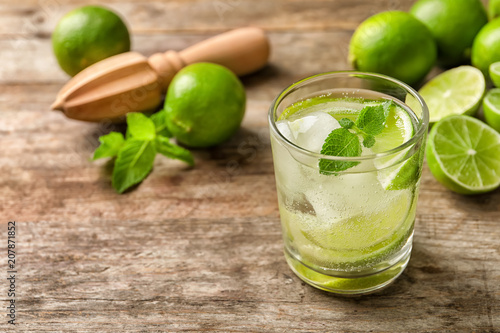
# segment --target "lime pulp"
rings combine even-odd
[[[455,192],[463,194],[477,194],[491,191],[500,186],[500,149],[500,134],[490,127],[477,119],[467,116],[450,116],[434,125],[430,133],[426,153],[429,168],[438,181]]]
[[[488,124],[497,131],[500,131],[500,88],[496,88],[490,90],[486,95],[483,101],[483,110],[485,119]]]
[[[447,116],[459,114],[473,115],[479,107],[486,88],[486,84],[485,79],[481,71],[471,66],[461,66],[442,73],[434,78],[422,87],[419,92],[425,101],[429,109],[431,123],[437,122]]]
[[[500,62],[496,62],[492,64],[491,64],[489,68],[489,71],[490,77],[495,87],[500,87]]]

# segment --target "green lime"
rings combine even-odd
[[[381,249],[395,241],[399,231],[406,220],[412,201],[412,195],[410,191],[404,191],[399,195],[394,195],[391,199],[391,204],[368,213],[361,212],[348,218],[334,221],[334,226],[330,223],[324,223],[322,230],[315,224],[305,220],[301,226],[304,236],[312,242],[323,249],[342,251],[362,250],[372,256],[376,250]],[[340,261],[347,260],[348,255],[343,259],[344,253],[339,253]]]
[[[486,121],[491,127],[500,132],[500,89],[496,88],[489,91],[486,95],[483,101],[483,108],[484,116]]]
[[[399,106],[393,105],[389,112],[385,126],[381,133],[376,136],[376,141],[373,147],[371,148],[374,153],[382,153],[399,146],[411,139],[414,134],[414,128],[412,120],[409,114]]]
[[[180,143],[193,147],[207,147],[219,144],[230,138],[238,129],[242,121],[245,111],[245,90],[238,77],[225,67],[210,63],[197,63],[188,66],[179,71],[170,83],[165,100],[165,108],[167,115],[167,127]]]
[[[361,266],[381,259],[392,253],[406,241],[409,233],[412,229],[415,216],[415,210],[417,197],[411,191],[391,192],[388,205],[370,211],[354,214],[348,218],[341,218],[333,216],[327,221],[318,221],[317,217],[306,213],[289,211],[280,207],[280,213],[287,226],[287,232],[298,248],[303,258],[310,262],[320,265]]]
[[[487,78],[489,78],[489,72],[488,74],[489,67],[492,63],[500,61],[500,18],[497,18],[485,25],[479,32],[474,40],[471,53],[471,57],[472,65],[480,69]]]
[[[423,154],[418,151],[414,151],[415,148],[410,147],[390,156],[379,157],[373,161],[378,170],[378,179],[385,190],[399,190],[408,188],[415,184],[420,179]],[[412,120],[408,113],[399,107],[394,107],[390,112],[395,112],[394,116],[389,115],[385,128],[382,133],[376,136],[376,142],[373,148],[374,152],[381,153],[397,147],[410,140],[413,136],[415,132]]]
[[[500,0],[489,0],[488,13],[489,19],[492,20],[500,16]]]
[[[481,71],[471,66],[461,66],[442,73],[434,78],[422,87],[419,92],[425,101],[429,109],[431,123],[436,122],[447,116],[457,114],[462,114],[473,115],[479,107],[486,88],[486,84],[485,79]]]
[[[58,23],[52,35],[52,40],[53,50],[60,66],[65,72],[71,76],[75,75],[87,67],[99,61],[114,55],[125,52],[130,51],[130,39],[128,30],[125,24],[119,16],[113,12],[105,8],[97,6],[86,6],[74,10],[66,14]]]
[[[491,64],[489,68],[489,72],[490,78],[493,83],[496,87],[500,87],[500,62],[496,62],[492,64]]]
[[[401,80],[411,85],[415,85],[423,79],[435,64],[437,53],[436,44],[430,32],[425,25],[409,14],[401,11],[390,11],[377,14],[364,21],[356,30],[350,42],[349,60],[354,68],[366,72],[375,72],[388,75]]]
[[[476,118],[460,115],[454,115],[445,118],[434,125],[430,133],[426,151],[427,162],[432,173],[438,181],[448,188],[458,193],[465,194],[477,194],[491,191],[500,186],[500,134],[490,127]]]
[[[426,25],[430,30],[436,41],[438,49],[438,61],[445,66],[455,66],[464,63],[470,59],[470,50],[472,46],[474,38],[479,31],[488,21],[486,10],[480,0],[418,0],[409,12]]]

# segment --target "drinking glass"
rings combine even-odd
[[[429,118],[428,109],[423,100],[414,89],[402,82],[380,74],[345,71],[324,73],[307,78],[289,86],[275,99],[270,108],[269,121],[279,207],[283,236],[285,257],[290,267],[299,278],[316,288],[344,295],[367,294],[381,289],[393,282],[404,270],[410,259],[416,210]],[[306,144],[308,140],[316,140],[316,132],[325,136],[320,124],[313,124],[319,127],[302,143],[296,143],[279,130],[277,123],[286,119],[289,115],[311,107],[317,112],[337,107],[335,96],[345,100],[370,101],[382,98],[395,102],[411,121],[411,135],[400,145],[381,152],[364,154],[358,157],[342,157],[325,155],[308,149]],[[330,173],[320,172],[319,164],[320,160],[350,162],[356,167]],[[321,104],[325,97],[330,96],[329,103]]]

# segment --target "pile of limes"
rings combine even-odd
[[[500,187],[500,100],[500,16],[500,0],[490,0],[488,14],[480,0],[418,0],[408,13],[399,11],[382,12],[369,18],[360,25],[351,39],[349,59],[355,69],[385,74],[394,77],[414,86],[420,85],[436,63],[448,70],[430,80],[419,91],[429,109],[432,127],[426,151],[428,165],[434,176],[447,187],[459,193],[472,194],[488,192]],[[485,123],[473,117],[483,105]],[[484,95],[491,80],[499,88],[491,89]]]
[[[426,76],[436,63],[446,67],[458,66],[470,60],[472,47],[476,36],[488,21],[486,10],[480,0],[419,0],[414,4],[409,13],[400,11],[388,11],[377,14],[364,21],[356,30],[350,42],[349,59],[354,68],[362,71],[375,72],[392,76],[414,86],[422,82]],[[484,53],[485,58],[481,64],[486,63],[490,57]]]

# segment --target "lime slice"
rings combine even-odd
[[[477,194],[491,191],[500,186],[500,134],[490,127],[479,120],[468,116],[450,116],[435,124],[430,133],[426,151],[427,160],[430,170],[437,180],[450,189],[460,194]]]
[[[485,118],[487,123],[497,131],[500,131],[500,88],[496,88],[489,91],[486,95],[483,101],[483,110]]]
[[[393,104],[390,111],[383,131],[376,136],[376,141],[373,147],[371,148],[374,153],[381,153],[397,147],[410,140],[414,133],[414,128],[412,120],[409,114],[401,107]],[[384,165],[379,164],[380,168]],[[390,160],[385,161],[390,163]]]
[[[456,68],[449,70],[435,77],[421,88],[419,92],[425,101],[429,109],[431,123],[436,122],[449,115],[462,115],[460,114],[472,115],[476,112],[480,104],[486,88],[485,78],[480,70],[471,66],[461,66]]]
[[[414,184],[420,175],[419,170],[421,163],[419,163],[418,152],[408,159],[404,160],[405,156],[412,153],[410,147],[396,154],[390,156],[378,158],[374,161],[376,168],[380,170],[377,177],[385,190],[398,190],[407,188]],[[376,136],[376,142],[372,149],[375,153],[380,153],[397,147],[410,140],[414,133],[414,128],[411,117],[405,110],[398,106],[393,106],[387,120],[386,126],[382,133]],[[401,163],[396,163],[401,160],[405,161]]]
[[[310,214],[296,211],[292,212],[280,206],[280,214],[287,227],[287,231],[290,235],[302,256],[307,261],[320,266],[331,266],[346,265],[351,266],[366,265],[390,254],[404,242],[411,231],[415,215],[416,197],[412,191],[402,191],[390,196],[389,204],[374,211],[355,215],[349,218],[337,219],[332,214],[332,219],[328,221],[321,220]]]
[[[367,249],[373,247],[380,247],[380,243],[389,238],[398,230],[405,220],[411,204],[411,193],[408,191],[404,191],[400,194],[391,199],[391,204],[384,207],[378,207],[377,211],[371,212],[361,213],[345,219],[331,223],[308,223],[302,226],[302,232],[304,236],[315,244],[324,249],[343,251],[347,251]]]
[[[495,87],[500,87],[500,62],[496,62],[492,64],[491,64],[489,68],[489,71],[490,77]]]
[[[403,162],[379,171],[378,174],[378,178],[382,186],[386,190],[400,190],[408,188],[415,185],[421,176],[421,169],[423,162],[425,145],[422,145],[419,151],[413,151],[409,148],[405,153],[412,156]]]

